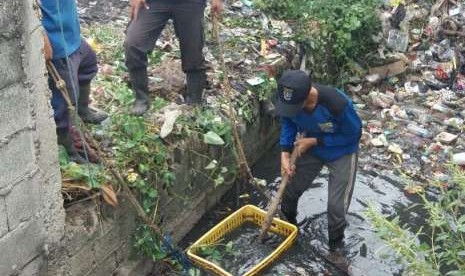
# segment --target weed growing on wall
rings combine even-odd
[[[272,100],[273,94],[277,88],[277,83],[274,77],[268,77],[266,73],[257,74],[256,78],[258,78],[264,81],[256,86],[249,85],[244,93],[238,94],[238,99],[235,103],[235,108],[238,112],[238,115],[242,118],[248,123],[252,123],[256,118],[258,111],[256,108],[256,104],[254,104],[254,101],[264,102],[268,102]]]
[[[271,99],[273,95],[272,94],[277,88],[277,84],[276,79],[272,77],[268,77],[264,75],[262,75],[264,82],[253,89],[259,101],[264,101],[271,100]]]
[[[378,213],[374,207],[370,207],[365,214],[371,221],[380,237],[396,252],[400,261],[407,265],[407,275],[465,275],[465,172],[458,168],[452,168],[452,182],[447,185],[439,184],[434,186],[438,193],[437,199],[433,199],[424,193],[417,194],[421,199],[421,205],[425,213],[426,226],[419,229],[416,233],[412,233],[408,225],[402,225],[398,217],[394,218],[385,217]]]

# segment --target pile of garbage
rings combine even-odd
[[[383,30],[375,39],[381,42],[378,51],[379,58],[385,65],[370,68],[364,79],[356,80],[349,84],[347,89],[353,96],[361,116],[364,120],[363,147],[361,161],[365,170],[370,170],[374,167],[391,170],[396,169],[402,174],[423,184],[430,180],[447,183],[448,179],[446,164],[452,160],[454,164],[465,165],[464,155],[465,147],[464,131],[465,107],[465,6],[462,1],[439,0],[432,5],[426,1],[394,1],[386,1],[381,15]]]

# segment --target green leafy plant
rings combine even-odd
[[[223,259],[225,255],[232,255],[235,253],[233,249],[233,242],[231,241],[226,244],[217,243],[209,245],[204,245],[199,247],[199,255],[212,261],[215,263],[219,264]]]
[[[277,17],[290,22],[294,28],[296,40],[301,42],[306,47],[311,67],[316,78],[333,83],[340,84],[351,75],[355,64],[364,62],[367,53],[376,50],[376,43],[370,38],[380,30],[380,23],[377,11],[380,4],[380,0],[266,0],[256,0],[257,5]]]
[[[415,233],[411,232],[408,224],[401,224],[398,217],[391,218],[380,215],[373,206],[368,209],[365,214],[371,221],[380,237],[386,241],[389,246],[397,252],[400,261],[407,265],[407,275],[465,275],[465,172],[458,168],[451,168],[452,177],[450,185],[434,185],[438,193],[437,199],[430,198],[424,193],[418,193],[425,215],[425,225]]]
[[[149,63],[150,65],[154,65],[159,64],[162,60],[163,56],[163,52],[156,50],[152,50],[154,51],[150,52],[148,57],[149,59]]]
[[[135,239],[136,241],[135,245],[138,250],[144,255],[149,257],[154,260],[162,260],[168,257],[168,255],[166,251],[163,247],[160,240],[154,235],[147,225],[141,224],[136,229]]]
[[[128,171],[128,179],[132,186],[136,188],[142,193],[144,200],[148,200],[150,203],[144,202],[143,206],[147,212],[151,212],[156,202],[156,188],[153,183],[158,183],[159,185],[170,186],[174,180],[174,176],[170,168],[168,158],[167,149],[160,138],[156,134],[154,129],[150,128],[142,117],[137,117],[125,114],[114,114],[112,117],[112,131],[109,133],[113,141],[113,146],[117,166],[124,171]]]
[[[212,160],[204,169],[211,173],[210,174],[209,178],[213,179],[215,186],[216,187],[225,183],[226,174],[230,171],[229,170],[228,168],[224,166],[220,166],[217,160]]]
[[[113,113],[112,116],[111,130],[109,134],[112,140],[113,146],[115,164],[121,171],[126,172],[126,177],[129,185],[139,193],[139,200],[145,213],[151,217],[155,218],[157,213],[157,205],[159,198],[158,187],[169,187],[175,182],[175,177],[170,167],[167,147],[159,137],[155,129],[141,117],[137,117],[126,114]],[[147,225],[140,223],[136,230],[135,237],[136,242],[135,245],[139,252],[155,260],[160,260],[167,257],[167,251],[161,246],[160,241]],[[161,101],[153,105],[162,106]]]
[[[106,24],[104,25],[92,26],[86,29],[83,29],[83,34],[87,39],[90,45],[105,62],[117,64],[117,62],[124,60],[124,50],[122,40],[123,42],[124,31],[120,28],[116,28],[110,24]]]
[[[205,135],[209,133],[215,133],[208,136],[218,136],[225,142],[224,145],[229,147],[232,143],[232,128],[227,118],[217,110],[209,109],[194,109],[193,114],[189,116],[182,114],[178,120],[178,122],[181,126],[181,133],[188,136],[194,133]]]
[[[236,104],[239,116],[249,123],[253,122],[254,118],[254,112],[253,110],[254,106],[252,102],[253,94],[249,89],[247,93],[241,94],[238,96],[239,100]]]
[[[273,90],[274,92],[277,88],[277,83],[274,77],[267,77],[265,73],[260,76],[264,79],[264,82],[252,88],[258,98],[259,101],[263,101],[270,100],[272,96]]]
[[[234,28],[239,27],[252,29],[257,30],[255,29],[260,29],[260,22],[257,20],[245,20],[241,17],[240,16],[238,17],[228,17],[224,18],[223,22],[227,27]]]
[[[160,110],[169,104],[169,102],[162,98],[158,97],[156,97],[152,102],[151,107],[154,112],[156,112]]]
[[[203,142],[207,144],[220,146],[228,150],[232,150],[232,129],[229,120],[224,117],[218,110],[208,109],[193,109],[193,116],[189,116],[182,115],[178,121],[181,129],[181,135],[193,135],[191,134],[201,135]],[[209,160],[209,162],[202,172],[197,171],[194,173],[200,173],[212,182],[215,187],[234,181],[236,176],[236,168],[233,166],[224,164],[224,160],[217,160],[211,159],[207,156],[201,155]]]
[[[100,25],[84,31],[102,51],[97,51],[101,62],[110,69],[111,75],[99,74],[94,84],[105,92],[99,102],[104,104],[103,108],[110,113],[110,121],[104,126],[95,127],[101,130],[111,141],[112,160],[114,164],[127,180],[128,184],[136,191],[142,208],[148,216],[156,220],[157,206],[159,199],[159,187],[169,187],[174,183],[175,177],[171,169],[167,145],[159,138],[157,126],[147,119],[129,115],[128,111],[134,99],[133,93],[122,76],[126,70],[124,63],[123,36],[121,31],[109,25]],[[140,222],[135,232],[135,247],[143,254],[155,260],[165,259],[167,255],[166,249],[161,246],[160,242],[147,225]],[[152,110],[156,112],[168,104],[162,98],[155,98],[151,104]],[[161,61],[161,52],[155,51],[150,54],[150,65]]]
[[[100,188],[100,186],[108,182],[109,177],[107,176],[103,167],[99,165],[93,164],[85,164],[81,165],[74,162],[70,162],[68,155],[65,150],[61,145],[59,148],[59,161],[63,179],[67,181],[79,182],[88,185],[90,189],[95,189]]]

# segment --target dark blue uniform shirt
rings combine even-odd
[[[311,113],[304,110],[300,111],[296,116],[290,118],[286,117],[281,117],[281,129],[280,144],[283,151],[292,151],[297,133],[301,133],[306,137],[312,137],[317,138],[318,144],[310,149],[311,154],[324,161],[329,162],[333,161],[345,155],[353,153],[357,151],[359,147],[359,141],[361,136],[362,124],[360,119],[357,114],[349,97],[337,89],[321,85],[316,84],[314,85],[319,92],[317,105]]]

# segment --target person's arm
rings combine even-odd
[[[281,156],[281,164],[282,174],[292,175],[294,170],[290,163],[290,153],[292,152],[297,133],[297,127],[294,122],[289,119],[285,117],[281,117],[281,132],[280,136]]]
[[[337,120],[340,127],[338,133],[328,133],[317,139],[317,144],[322,145],[327,147],[338,146],[343,146],[353,144],[359,141],[361,135],[361,131],[362,127],[361,121],[356,112],[351,104],[350,104],[345,107],[344,112],[338,116]]]
[[[50,41],[46,32],[44,30],[43,35],[44,46],[43,51],[45,60],[48,61],[52,60],[53,54],[53,50]]]
[[[137,20],[139,11],[142,8],[149,9],[149,7],[146,2],[146,0],[131,0],[130,3],[130,12],[129,17],[130,15],[130,20]]]
[[[281,151],[290,153],[293,150],[294,144],[298,130],[296,124],[291,120],[285,117],[281,117],[281,126],[280,141]]]
[[[211,13],[215,16],[219,16],[222,12],[223,8],[223,4],[222,0],[212,0],[211,3]]]

